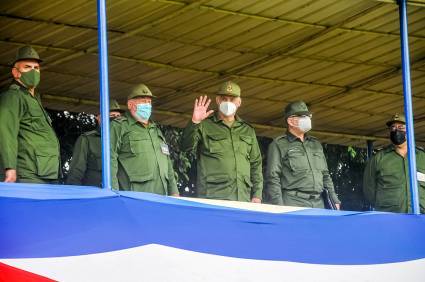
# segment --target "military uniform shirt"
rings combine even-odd
[[[178,194],[174,172],[170,156],[169,148],[161,131],[154,122],[150,121],[146,127],[134,119],[128,111],[124,116],[116,119],[111,122],[111,158],[112,186],[121,190],[126,190],[155,193],[165,195]]]
[[[254,197],[261,199],[262,197],[263,180],[262,175],[262,160],[260,151],[254,129],[244,121],[237,117],[232,126],[228,126],[215,115],[214,115],[197,124],[190,122],[184,130],[181,142],[181,150],[188,151],[196,150],[197,154],[197,193],[199,197],[205,198],[240,201],[249,201]]]
[[[411,209],[411,203],[408,166],[408,159],[403,157],[396,152],[394,145],[390,146],[380,151],[369,160],[365,168],[363,180],[363,190],[366,198],[376,210],[393,212],[406,213]],[[425,152],[417,147],[416,152],[416,163],[417,167],[419,196],[421,213],[425,213],[425,184],[424,179],[425,175]]]
[[[266,192],[268,199],[272,204],[296,206],[310,206],[308,197],[317,200],[318,205],[313,204],[313,207],[323,207],[323,202],[320,196],[324,187],[329,189],[330,195],[335,203],[341,203],[335,193],[333,183],[329,173],[326,161],[321,143],[314,137],[306,134],[303,142],[288,131],[287,134],[276,138],[269,146],[268,153],[266,179]]]
[[[17,169],[17,182],[24,178],[26,182],[42,182],[45,180],[57,180],[59,176],[60,158],[59,143],[51,124],[51,120],[47,113],[42,106],[38,94],[33,97],[26,88],[14,82],[8,89],[8,90],[0,95],[0,161],[5,169]]]
[[[72,185],[84,185],[101,187],[102,183],[102,166],[101,143],[100,127],[96,129],[82,134],[75,143],[69,172],[66,183]]]

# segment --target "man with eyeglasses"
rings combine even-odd
[[[411,208],[408,168],[405,116],[400,114],[395,114],[386,124],[389,130],[389,137],[392,144],[381,150],[369,160],[364,171],[363,184],[363,189],[365,197],[376,211],[382,211],[404,213],[410,212]],[[420,207],[421,213],[425,213],[425,153],[423,149],[416,147],[416,154],[417,176],[419,185]]]
[[[266,195],[270,203],[278,205],[307,207],[318,208],[324,208],[324,201],[322,195],[324,188],[328,189],[330,197],[335,204],[338,210],[340,207],[340,202],[335,192],[332,180],[329,173],[326,161],[321,143],[314,137],[306,133],[311,129],[311,121],[312,115],[303,101],[296,101],[287,105],[284,111],[285,122],[287,126],[287,130],[286,134],[278,137],[269,145],[268,153],[266,177]]]
[[[57,183],[59,177],[60,159],[59,142],[53,129],[50,117],[41,105],[40,97],[36,89],[40,81],[40,64],[41,60],[37,52],[30,46],[25,46],[18,49],[11,71],[13,78],[12,82],[5,92],[0,94],[0,162],[3,166],[2,173],[5,182],[17,182],[50,184]]]

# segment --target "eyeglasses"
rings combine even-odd
[[[396,125],[394,124],[389,127],[391,131],[398,130],[405,130],[406,128],[407,127],[403,124],[400,124]]]

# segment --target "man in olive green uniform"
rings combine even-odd
[[[363,181],[363,189],[365,197],[377,211],[385,211],[403,213],[411,212],[411,204],[409,178],[407,152],[405,117],[399,114],[395,114],[386,124],[389,129],[389,133],[392,144],[378,152],[368,162],[365,169]],[[420,148],[416,148],[416,159],[419,196],[421,213],[425,213],[425,152]]]
[[[70,168],[66,183],[70,185],[79,185],[96,186],[101,187],[102,181],[102,165],[101,142],[100,119],[100,113],[95,116],[99,126],[94,130],[84,133],[78,137],[74,147],[72,159],[70,164]],[[110,100],[110,119],[112,120],[120,117],[123,112],[116,100]]]
[[[263,183],[262,172],[262,159],[254,128],[237,116],[236,111],[241,106],[240,87],[230,80],[221,85],[216,97],[216,102],[219,108],[218,113],[211,115],[214,110],[207,110],[211,100],[205,96],[195,100],[194,109],[192,119],[184,130],[181,142],[181,149],[185,151],[197,151],[197,195],[202,198],[228,200],[261,203]]]
[[[152,99],[154,97],[146,85],[141,84],[134,87],[128,98],[127,105],[129,110],[123,116],[112,121],[111,126],[111,157],[112,187],[122,190],[127,190],[154,193],[164,195],[179,196],[170,155],[169,148],[161,131],[155,123],[150,119],[152,107]]]
[[[36,51],[30,46],[26,46],[18,49],[12,70],[13,81],[6,91],[0,94],[0,162],[4,169],[4,182],[50,183],[56,183],[59,176],[60,162],[59,143],[51,124],[51,120],[47,113],[42,107],[39,95],[36,90],[40,80],[40,58]]]
[[[330,196],[339,210],[340,202],[335,192],[332,180],[329,174],[327,164],[321,143],[314,137],[306,133],[311,129],[311,114],[303,101],[298,101],[288,104],[284,111],[284,116],[287,127],[287,134],[276,138],[269,146],[268,152],[266,180],[266,193],[269,200],[272,204],[291,206],[295,206],[319,208],[324,208],[324,202],[322,196],[323,189],[326,188],[330,191]]]

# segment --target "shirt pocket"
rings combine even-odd
[[[89,156],[90,160],[88,160],[87,164],[87,168],[91,170],[100,171],[101,171],[102,167],[102,160],[101,149],[95,151],[93,150],[91,150]],[[91,147],[90,149],[92,149]]]
[[[399,171],[395,171],[391,170],[385,170],[380,172],[380,182],[379,188],[376,192],[376,205],[382,207],[399,206],[404,197],[402,194],[405,190],[405,185]]]
[[[128,153],[134,155],[140,154],[149,151],[149,147],[152,146],[149,135],[134,134],[130,134],[125,138],[124,138],[121,150],[124,153]]]
[[[226,143],[228,143],[227,136],[222,134],[209,134],[208,136],[207,134],[208,145],[208,149],[210,153],[215,154],[222,154],[225,152],[226,148]]]
[[[312,153],[313,159],[314,169],[321,171],[323,171],[327,169],[327,165],[325,157],[322,151],[313,151]]]
[[[241,135],[240,138],[239,151],[242,155],[247,157],[248,160],[251,150],[253,142],[253,137],[249,136]]]
[[[219,199],[225,199],[229,197],[229,196],[232,192],[232,186],[233,182],[229,175],[225,174],[220,174],[222,175],[208,175],[206,178],[206,194],[208,198]]]
[[[296,172],[308,170],[309,166],[307,158],[307,157],[304,151],[300,150],[292,150],[290,149],[287,154],[287,162],[292,171]]]
[[[38,176],[49,179],[57,179],[59,170],[59,159],[58,152],[51,148],[47,147],[43,147],[35,151],[36,164],[37,172],[36,172]]]
[[[386,186],[381,189],[377,191],[376,200],[376,205],[380,207],[386,208],[393,207],[399,207],[403,198],[402,195],[403,187],[395,185],[390,185],[392,186]]]
[[[30,105],[28,109],[29,117],[30,115],[31,128],[35,131],[44,131],[48,130],[49,127],[46,121],[46,119],[43,112],[38,105]]]

